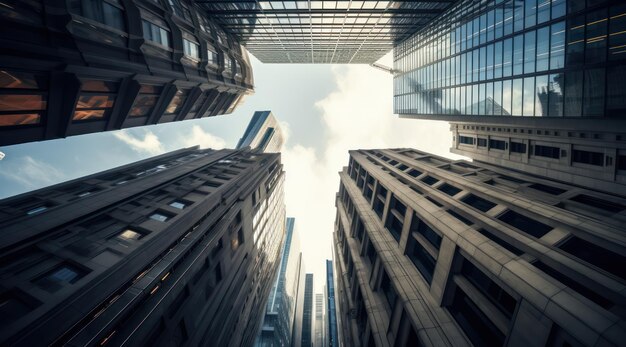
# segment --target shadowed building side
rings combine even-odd
[[[0,35],[0,48],[3,53],[0,59],[0,145],[8,145],[132,127],[193,119],[230,113],[253,89],[252,72],[247,52],[233,36],[226,34],[214,20],[205,16],[197,6],[184,0],[166,1],[132,0],[124,1],[37,0],[33,1],[11,1],[0,8],[3,29]]]

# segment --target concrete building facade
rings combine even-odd
[[[234,37],[226,33],[196,5],[186,0],[164,1],[135,0],[131,1],[109,0],[91,1],[37,0],[33,1],[9,1],[0,12],[3,28],[0,34],[0,48],[3,52],[0,58],[0,145],[8,145],[132,127],[192,119],[230,113],[253,89],[253,78],[247,52]]]
[[[282,130],[279,123],[272,113],[271,111],[256,111],[248,125],[242,137],[238,142],[236,148],[250,147],[253,149],[259,149],[263,152],[270,153],[276,153],[280,152],[285,140]]]
[[[284,175],[279,154],[265,154],[243,150],[202,150],[187,148],[0,201],[0,257],[0,344],[15,346],[59,345],[76,346],[94,345],[107,346],[134,345],[159,346],[244,346],[253,344],[261,323],[265,306],[279,263],[280,249],[285,233],[285,208],[283,200]]]
[[[264,63],[293,63],[372,64],[391,50],[394,44],[406,38],[417,30],[423,27],[453,3],[452,1],[378,1],[374,0],[356,1],[345,0],[333,1],[291,1],[275,0],[265,1],[242,0],[238,1],[197,1],[210,17],[216,19],[223,28],[241,41],[252,54]]]
[[[609,131],[593,131],[589,129],[568,129],[566,123],[552,127],[546,125],[524,126],[505,125],[490,123],[472,123],[450,122],[454,141],[450,152],[470,157],[477,161],[484,162],[593,189],[610,193],[624,191],[626,184],[626,128],[616,128]]]
[[[336,200],[337,212],[334,237],[335,263],[337,271],[336,295],[342,322],[342,342],[349,346],[503,346],[621,345],[626,337],[626,297],[623,291],[626,279],[623,265],[626,261],[626,193],[622,190],[608,194],[482,162],[453,161],[413,149],[351,150],[349,165],[340,172],[341,181]]]
[[[300,346],[294,339],[296,330],[302,326],[302,322],[305,276],[301,248],[298,235],[295,229],[295,218],[287,218],[285,242],[281,254],[281,260],[276,281],[270,293],[261,330],[255,344],[258,347]]]

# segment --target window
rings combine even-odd
[[[463,136],[459,136],[459,143],[463,144],[472,145],[474,144],[475,139],[472,137]]]
[[[174,14],[180,17],[189,21],[191,21],[191,14],[189,10],[187,5],[184,2],[184,0],[168,0],[168,2],[173,10]]]
[[[415,232],[422,235],[425,239],[437,249],[439,249],[441,245],[442,239],[441,235],[430,227],[419,218],[417,214],[414,214],[410,229],[411,233]]]
[[[15,126],[36,125],[40,123],[47,106],[46,95],[45,91],[47,88],[47,79],[42,75],[31,73],[23,73],[18,71],[0,70],[0,127],[9,126]]]
[[[48,208],[48,206],[44,206],[46,205],[42,206],[39,206],[32,209],[26,212],[27,215],[33,215],[38,214],[47,210]]]
[[[396,241],[399,241],[402,232],[403,226],[404,217],[406,212],[406,206],[399,201],[396,197],[392,195],[390,202],[390,208],[385,226],[390,232]]]
[[[244,238],[243,229],[244,228],[240,227],[237,232],[235,236],[231,239],[231,247],[232,251],[236,251],[239,247],[240,245],[244,243]]]
[[[198,61],[200,57],[199,56],[199,45],[195,42],[190,41],[186,39],[183,39],[183,45],[184,55],[196,61]]]
[[[458,188],[453,186],[446,183],[445,183],[440,186],[437,189],[451,196],[453,196],[457,194],[457,193],[461,191],[462,190]]]
[[[515,142],[511,142],[511,146],[510,148],[511,152],[516,153],[526,153],[526,144],[522,143]]]
[[[561,22],[551,25],[550,30],[550,69],[559,69],[564,67],[565,47],[565,22]]]
[[[125,25],[123,13],[124,9],[120,0],[72,0],[70,3],[70,11],[79,15],[93,20],[106,25],[125,32]]]
[[[151,214],[149,218],[160,222],[164,222],[170,219],[173,216],[165,214],[161,212],[156,212],[156,213]]]
[[[161,24],[164,26],[157,25],[144,19],[142,21],[143,29],[143,33],[144,39],[168,48],[170,47],[169,30],[165,28],[165,23]]]
[[[559,195],[565,192],[566,192],[566,190],[555,187],[550,186],[538,183],[534,183],[529,186],[531,188],[537,190],[553,195]]]
[[[219,56],[217,52],[211,49],[208,49],[207,52],[208,60],[208,64],[213,65],[219,65]]]
[[[626,209],[626,206],[620,204],[584,194],[581,194],[569,199],[571,200],[591,207],[601,209],[608,212],[613,213],[618,213]]]
[[[547,146],[541,145],[535,145],[534,148],[534,155],[544,157],[558,159],[560,158],[560,148],[556,147]]]
[[[32,282],[48,292],[53,293],[61,289],[66,285],[75,283],[86,275],[88,271],[72,264],[66,262],[57,266],[39,278]]]
[[[93,80],[82,80],[81,90],[73,117],[73,121],[99,120],[108,117],[114,105],[119,84],[111,81]]]
[[[386,298],[390,308],[393,311],[397,297],[397,294],[391,283],[390,279],[387,273],[388,272],[383,271],[383,276],[382,278],[380,287]]]
[[[501,246],[509,251],[515,255],[519,256],[520,255],[524,253],[524,252],[505,241],[491,232],[483,228],[480,228],[476,230],[484,236],[493,241],[497,244]]]
[[[487,139],[482,138],[478,138],[477,141],[478,147],[487,147]]]
[[[135,241],[141,239],[144,235],[140,233],[130,229],[126,229],[120,233],[115,238],[121,241]]]
[[[509,210],[497,218],[500,220],[536,238],[540,238],[554,228],[511,210]]]
[[[604,69],[589,69],[584,71],[583,116],[602,116],[604,111],[605,71]],[[604,42],[605,40],[600,40]]]
[[[174,96],[170,102],[166,109],[165,114],[176,114],[181,110],[188,95],[189,90],[183,90],[179,89]]]
[[[408,174],[414,177],[418,177],[419,176],[423,173],[417,170],[413,169],[409,171]]]
[[[432,185],[438,182],[439,181],[438,179],[428,175],[423,178],[420,180],[429,185]]]
[[[626,256],[614,252],[577,237],[574,236],[559,246],[560,249],[570,254],[612,274],[626,281],[626,267],[622,265],[626,263]]]
[[[483,212],[486,212],[496,206],[496,204],[485,199],[479,197],[473,194],[470,194],[461,200],[463,202]]]
[[[600,166],[604,166],[604,154],[599,152],[594,152],[572,149],[572,161],[576,163],[581,163],[591,165]]]
[[[453,317],[461,327],[474,346],[504,346],[505,336],[489,318],[478,307],[465,293],[461,288],[457,287],[452,304],[448,308]]]
[[[509,319],[513,316],[514,311],[518,301],[510,295],[473,264],[467,260],[464,259],[461,270],[461,274],[470,282],[491,302]]]
[[[506,148],[506,141],[491,139],[489,139],[489,148],[492,149],[505,150]]]
[[[379,184],[377,189],[377,193],[374,199],[374,211],[376,212],[380,219],[382,219],[383,214],[385,206],[387,191],[383,186]]]
[[[147,85],[142,85],[138,96],[137,96],[129,114],[130,117],[135,117],[146,116],[150,114],[153,110],[157,102],[163,88],[159,86]]]
[[[434,271],[436,265],[436,261],[423,247],[415,238],[409,237],[407,245],[407,249],[406,253],[409,258],[413,263],[429,285],[431,283]]]
[[[170,203],[169,206],[179,209],[184,209],[187,205],[187,203],[179,200],[177,200]]]

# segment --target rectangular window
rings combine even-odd
[[[75,283],[86,275],[88,271],[70,263],[64,262],[51,270],[42,276],[34,280],[33,283],[34,283],[43,289],[51,293],[56,292],[64,287],[64,286]]]
[[[439,181],[438,179],[428,175],[423,178],[420,180],[429,185],[432,185],[438,182]]]
[[[559,159],[560,157],[560,148],[556,147],[540,145],[534,145],[534,155],[549,158]]]
[[[148,85],[142,85],[138,96],[137,96],[129,114],[130,117],[137,117],[146,116],[150,114],[154,108],[160,96],[163,87],[158,86]]]
[[[162,46],[170,48],[169,30],[165,29],[165,28],[153,23],[146,20],[142,20],[143,35],[144,39]]]
[[[457,193],[461,191],[462,190],[458,188],[453,186],[446,183],[445,183],[440,186],[437,189],[451,196],[453,196],[457,194]]]
[[[523,73],[524,63],[524,35],[518,35],[513,38],[513,75],[519,75]],[[533,44],[534,47],[534,41]]]
[[[411,224],[411,228],[410,230],[412,234],[414,232],[422,235],[430,244],[438,250],[441,246],[442,238],[440,234],[431,228],[419,218],[417,214],[414,214]]]
[[[433,275],[436,264],[436,260],[430,255],[416,239],[411,236],[408,238],[407,249],[406,254],[416,267],[417,269],[424,278],[429,285],[432,280]]]
[[[483,212],[486,212],[496,206],[496,204],[492,202],[477,196],[473,194],[470,194],[461,200],[465,203]]]
[[[518,301],[510,295],[489,277],[468,260],[464,260],[461,270],[461,274],[471,283],[493,304],[509,319],[511,319],[514,313]]]
[[[392,312],[393,311],[397,297],[397,294],[391,283],[391,281],[389,277],[386,272],[383,271],[383,276],[382,278],[380,287],[386,298],[390,308]]]
[[[36,74],[5,70],[0,70],[0,127],[9,126],[20,126],[40,124],[47,105],[45,89],[47,89],[47,78]]]
[[[535,96],[535,77],[528,77],[523,80],[524,83],[523,88],[523,108],[522,112],[523,116],[530,116],[530,117],[534,116]]]
[[[403,204],[392,195],[390,202],[390,209],[387,215],[387,220],[385,226],[389,231],[396,241],[399,241],[403,228],[404,216],[406,212],[406,208],[404,204]]]
[[[524,74],[535,72],[535,66],[536,50],[535,43],[536,39],[535,35],[535,31],[529,31],[524,36]]]
[[[613,213],[618,213],[626,209],[626,206],[595,197],[583,194],[574,197],[569,199],[571,200],[595,208],[601,209],[608,212]]]
[[[144,235],[131,229],[125,229],[125,230],[118,234],[117,233],[116,239],[120,240],[121,241],[135,241],[141,239]]]
[[[208,51],[207,49],[208,62],[209,64],[214,65],[219,65],[219,57],[217,52],[211,49],[209,49]]]
[[[487,139],[481,138],[477,138],[477,143],[478,147],[487,147]]]
[[[452,304],[448,308],[453,317],[469,338],[473,345],[478,346],[504,346],[505,336],[489,318],[488,316],[481,311],[478,307],[465,293],[462,289],[457,287]]]
[[[567,65],[570,66],[581,65],[584,61],[585,26],[585,19],[583,14],[582,16],[573,17],[568,20],[567,30],[566,61]]]
[[[184,209],[187,205],[187,203],[179,200],[177,200],[170,203],[169,206],[173,207],[177,209]]]
[[[199,46],[197,43],[190,41],[186,39],[183,39],[183,46],[184,54],[188,57],[193,59],[194,60],[198,61],[200,57],[199,56]]]
[[[550,30],[550,69],[559,69],[564,67],[565,47],[565,22],[561,22],[551,25]]]
[[[607,88],[606,111],[606,116],[609,117],[615,116],[615,117],[626,114],[626,82],[626,66],[622,66],[608,67],[607,74]],[[626,59],[626,41],[624,45],[624,55]],[[623,35],[626,36],[626,29]],[[625,14],[624,18],[626,18]]]
[[[459,136],[459,143],[470,145],[474,145],[474,139],[473,137],[463,136]]]
[[[561,245],[558,247],[562,250],[599,268],[620,278],[626,281],[626,266],[622,266],[626,263],[626,256],[614,252],[577,237],[573,236]]]
[[[553,195],[559,195],[565,192],[566,192],[566,190],[555,187],[550,186],[538,183],[535,183],[528,186],[533,189],[534,189]]]
[[[149,218],[160,222],[164,222],[170,219],[173,216],[160,212],[156,212],[156,213],[151,214]]]
[[[73,119],[75,121],[96,120],[106,118],[112,109],[116,98],[116,92],[118,91],[119,83],[109,81],[93,80],[82,81],[81,90],[74,114]]]
[[[544,71],[548,70],[549,66],[549,62],[550,34],[550,27],[545,27],[537,30],[537,41],[536,64],[536,72]],[[542,1],[547,1],[545,0],[539,0]]]
[[[166,109],[165,114],[177,114],[182,108],[187,98],[189,91],[190,90],[177,90],[176,94],[174,96],[170,102]]]
[[[511,142],[511,144],[510,151],[514,153],[526,153],[526,144],[522,143],[515,142]]]
[[[583,106],[583,116],[602,116],[604,112],[605,69],[589,69],[584,71],[584,83]]]
[[[536,238],[540,238],[554,228],[511,210],[505,211],[505,213],[498,217],[498,219]]]
[[[593,152],[573,149],[572,152],[572,162],[598,166],[604,166],[604,154],[600,152]]]
[[[491,139],[489,139],[489,148],[492,149],[505,150],[506,148],[506,141]]]
[[[585,64],[598,63],[606,61],[607,45],[607,8],[603,8],[589,13],[587,13],[586,30],[587,39],[585,49]]]
[[[511,99],[512,97],[511,115],[516,116],[521,116],[523,113],[523,79],[519,78],[514,80],[513,81],[512,86],[512,90]]]

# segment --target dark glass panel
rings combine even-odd
[[[626,66],[622,65],[620,66],[611,67],[607,69],[607,93],[606,112],[606,116],[625,117],[626,115]]]
[[[606,60],[607,30],[607,9],[605,8],[587,14],[586,33],[585,62],[586,64],[603,62]]]
[[[537,76],[535,79],[535,89],[536,93],[535,98],[535,116],[548,116],[549,101],[548,76],[549,75]]]
[[[604,114],[605,84],[605,69],[591,69],[585,70],[584,77],[583,111],[583,116],[601,116]]]
[[[548,89],[548,115],[552,117],[563,117],[563,94],[562,90],[563,78],[564,74],[560,73],[561,74],[553,74],[549,76]]]
[[[483,212],[486,212],[496,206],[496,204],[492,202],[485,199],[479,197],[473,194],[470,194],[461,200],[463,202]]]
[[[46,107],[46,101],[43,95],[29,95],[21,94],[23,95],[7,94],[0,94],[0,111],[21,111],[44,110]]]
[[[0,88],[13,89],[45,89],[46,85],[45,80],[43,76],[30,73],[21,72],[4,70],[0,70]]]
[[[549,56],[550,40],[549,42],[550,34],[550,27],[545,27],[537,30],[537,41],[536,64],[536,71],[541,72],[549,69]]]
[[[101,109],[99,110],[89,110],[75,111],[73,116],[73,120],[76,121],[94,119],[99,119],[104,117],[105,111],[106,110]]]
[[[78,109],[91,108],[108,108],[112,107],[116,96],[110,95],[97,95],[81,94],[78,101],[76,108]]]
[[[570,19],[568,22],[567,49],[567,57],[566,62],[568,66],[579,65],[584,62],[585,27],[585,20],[584,16],[579,16]]]
[[[582,103],[583,81],[583,71],[574,71],[568,72],[565,76],[564,101],[564,117],[571,117],[580,116],[582,111]]]
[[[564,67],[565,49],[565,22],[558,22],[560,23],[553,24],[550,28],[550,69],[559,69]]]
[[[543,236],[553,229],[553,227],[544,224],[540,222],[518,213],[510,210],[500,216],[498,219],[534,237],[539,238]]]
[[[41,120],[41,114],[29,113],[27,114],[0,114],[0,126],[9,126],[24,125],[28,125],[39,124]]]
[[[626,281],[626,266],[622,265],[626,264],[626,256],[619,254],[582,239],[577,237],[572,237],[561,245],[559,247],[560,249],[599,268],[604,270]]]

